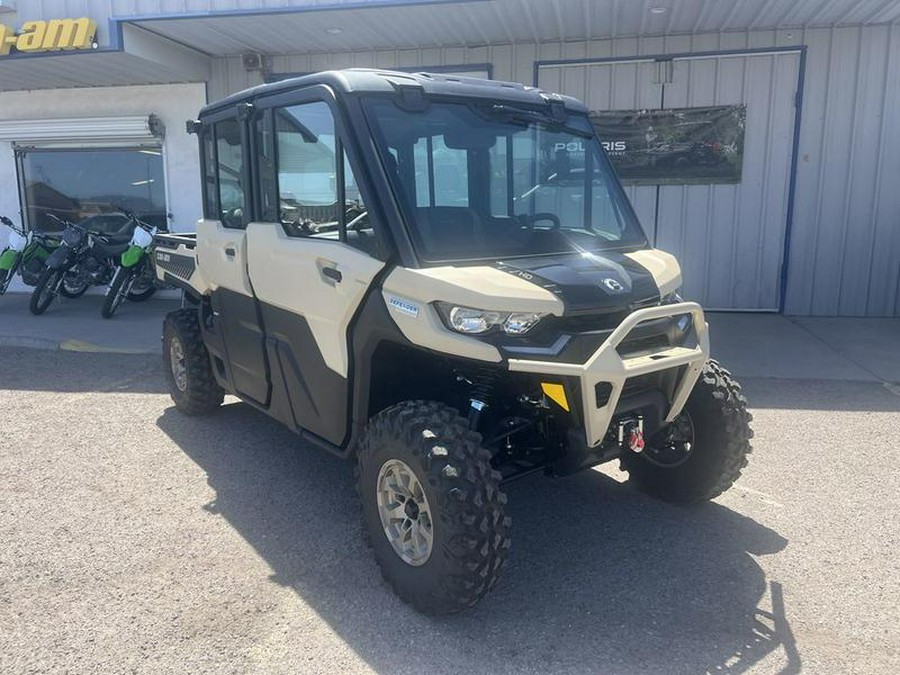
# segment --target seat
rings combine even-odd
[[[130,236],[129,239],[124,241],[118,240],[105,241],[99,238],[95,238],[92,249],[95,256],[101,258],[109,258],[118,256],[125,252],[130,247]]]

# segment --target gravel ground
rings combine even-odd
[[[0,673],[115,673],[447,672],[896,673],[900,670],[900,523],[900,396],[875,382],[755,379],[744,382],[755,416],[756,442],[750,466],[736,488],[715,502],[695,509],[666,506],[630,491],[616,470],[590,471],[566,480],[527,479],[509,487],[514,542],[509,567],[499,588],[474,610],[442,621],[423,618],[399,602],[383,583],[362,539],[349,464],[305,446],[274,422],[233,400],[211,417],[189,419],[175,412],[165,392],[157,357],[2,349],[0,358]]]

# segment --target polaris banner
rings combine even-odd
[[[591,113],[591,119],[604,146],[622,181],[629,184],[656,185],[739,183],[741,178],[746,109],[744,105],[655,110],[597,111]]]

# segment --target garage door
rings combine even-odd
[[[595,111],[683,108],[743,104],[747,107],[742,176],[738,184],[664,185],[625,186],[645,230],[655,245],[678,256],[684,270],[684,295],[714,309],[778,311],[786,224],[800,56],[796,51],[677,57],[667,67],[654,60],[638,60],[539,66],[539,86],[580,98]]]

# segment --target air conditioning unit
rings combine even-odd
[[[247,71],[261,71],[265,69],[265,56],[258,52],[244,52],[241,56],[243,68]]]

